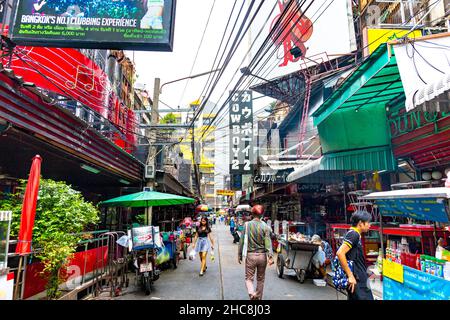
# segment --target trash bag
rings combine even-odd
[[[157,255],[156,259],[156,263],[159,265],[160,265],[170,260],[170,254],[168,250],[164,247],[158,255]]]
[[[325,264],[326,258],[325,253],[320,246],[319,249],[313,257],[312,259],[313,261],[314,266],[318,269]]]
[[[124,235],[123,236],[119,238],[116,242],[118,244],[124,247],[128,247],[128,244],[129,240],[128,236]]]

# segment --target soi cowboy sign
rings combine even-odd
[[[176,0],[70,0],[19,0],[11,34],[11,38],[18,44],[41,46],[76,47],[106,49],[134,49],[154,51],[172,51]]]
[[[253,146],[253,116],[252,95],[252,91],[238,91],[231,95],[230,104],[230,117],[229,121],[230,125],[230,175],[238,174],[242,175],[247,174],[252,174],[253,170],[254,157]]]

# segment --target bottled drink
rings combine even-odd
[[[378,273],[382,273],[382,265],[383,261],[382,256],[382,249],[380,249],[379,252],[377,259],[377,265],[376,263],[377,269],[380,272]]]

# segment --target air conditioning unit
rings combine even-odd
[[[146,165],[145,168],[145,178],[151,178],[149,179],[155,178],[155,166],[153,165]]]

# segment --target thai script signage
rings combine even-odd
[[[218,195],[229,196],[234,196],[235,192],[231,190],[216,190],[216,194]]]
[[[408,199],[391,199],[375,200],[375,202],[378,206],[379,210],[382,215],[399,216],[407,217],[419,220],[426,221],[449,222],[449,218],[444,201],[440,201],[443,199],[429,198],[422,198],[414,199],[410,198]]]
[[[253,177],[253,181],[254,183],[265,184],[270,184],[268,183],[277,184],[287,183],[286,179],[288,175],[292,172],[293,172],[293,169],[289,169],[287,170],[282,170],[272,173],[262,173],[258,174]]]

